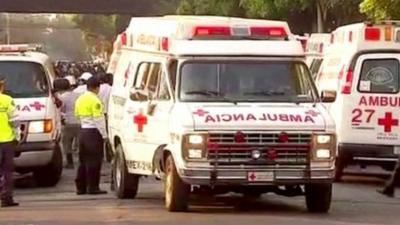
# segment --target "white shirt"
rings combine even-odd
[[[79,120],[75,117],[74,113],[75,109],[75,103],[77,99],[79,96],[79,94],[74,92],[75,91],[68,91],[64,93],[63,92],[60,96],[60,99],[62,102],[61,112],[66,124],[70,124],[74,125],[79,124]]]
[[[80,85],[73,90],[73,92],[74,92],[78,94],[79,94],[79,96],[87,91],[87,86],[86,84],[84,85]]]
[[[98,95],[103,104],[104,109],[104,113],[107,113],[108,111],[108,104],[110,96],[111,90],[111,86],[109,84],[105,83],[103,84],[101,84],[100,88],[99,93]]]

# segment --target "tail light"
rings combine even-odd
[[[120,37],[121,43],[123,45],[127,45],[127,36],[126,32],[123,32]]]
[[[351,94],[351,90],[353,81],[353,70],[349,69],[346,74],[345,83],[342,87],[341,93],[344,94]]]

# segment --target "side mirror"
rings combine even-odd
[[[330,91],[324,90],[326,91],[322,91],[321,96],[322,102],[327,103],[331,103],[335,102],[337,94],[336,91]]]
[[[148,99],[148,93],[147,95],[146,91],[139,89],[134,88],[130,90],[130,99],[133,101],[147,101]]]
[[[62,78],[54,80],[53,84],[53,88],[52,92],[55,93],[57,92],[69,90],[71,86],[70,85],[69,81],[67,79]]]

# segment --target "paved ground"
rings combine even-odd
[[[357,176],[347,176],[345,183],[335,184],[334,191],[334,198],[331,211],[328,215],[315,215],[307,213],[303,197],[289,198],[268,194],[258,201],[246,201],[238,196],[228,196],[202,202],[194,202],[189,213],[168,213],[163,209],[162,187],[159,182],[149,178],[143,179],[140,185],[140,192],[136,200],[117,200],[112,193],[105,196],[75,196],[73,182],[74,171],[66,170],[61,182],[57,187],[45,189],[41,188],[34,188],[29,182],[29,177],[18,180],[19,186],[16,192],[16,198],[21,204],[19,208],[5,209],[0,209],[0,225],[95,225],[109,224],[122,225],[126,224],[159,225],[219,225],[224,224],[229,225],[260,224],[315,225],[319,224],[326,225],[339,225],[400,224],[400,191],[398,198],[390,199],[379,195],[375,191],[381,184],[383,180],[376,178],[368,178]],[[106,174],[103,178],[103,188],[108,190],[109,178]]]

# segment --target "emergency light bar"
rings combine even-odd
[[[201,38],[205,38],[220,37],[218,38],[224,37],[224,39],[228,39],[236,37],[256,37],[260,39],[279,38],[284,39],[288,38],[288,35],[284,27],[272,26],[271,27],[265,26],[194,26],[193,29],[192,35],[188,38],[192,39]]]
[[[40,45],[20,44],[17,44],[13,45],[0,45],[0,52],[19,52],[36,51],[40,51],[42,50],[42,46]]]

